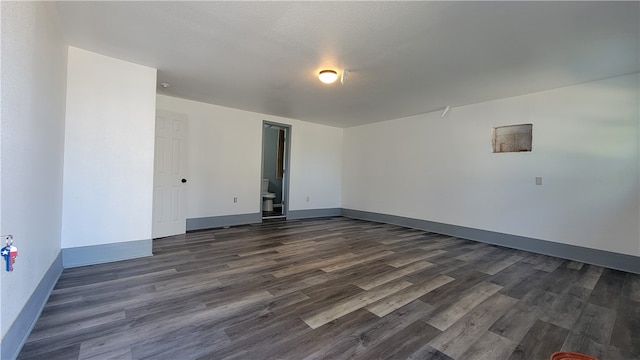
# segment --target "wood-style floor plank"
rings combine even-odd
[[[375,359],[405,359],[434,337],[440,333],[438,330],[420,320],[418,320],[406,328],[375,346],[353,358],[362,360]]]
[[[555,297],[553,294],[546,292],[541,289],[535,289],[520,300],[516,305],[511,308],[497,321],[493,324],[489,330],[516,343],[519,343],[552,302]]]
[[[485,282],[481,282],[467,291],[464,291],[461,296],[440,312],[436,314],[428,320],[429,324],[443,331],[447,329],[471,310],[481,303],[486,299],[490,297],[502,288],[498,285]]]
[[[587,264],[391,225],[337,217],[290,221],[272,221],[252,225],[207,230],[153,240],[154,256],[64,270],[20,354],[18,359],[74,360],[101,359],[411,359],[458,360],[547,359],[553,351],[582,351],[603,360],[640,360],[640,276]]]
[[[429,292],[454,280],[452,277],[441,275],[433,279],[430,279],[422,283],[419,283],[401,290],[393,294],[375,302],[365,308],[380,317],[387,315],[393,311],[402,307],[419,298]]]
[[[370,276],[365,279],[360,280],[353,283],[364,290],[369,290],[373,288],[388,282],[427,268],[435,265],[425,261],[419,261],[410,264],[403,268],[392,271],[378,275]]]
[[[496,334],[490,331],[487,331],[464,352],[460,356],[461,359],[470,360],[486,360],[507,359],[513,352],[517,346],[518,343]]]
[[[379,286],[351,297],[338,301],[327,308],[308,316],[301,317],[310,327],[314,329],[340,317],[382,299],[392,295],[403,289],[412,285],[411,283],[403,280],[397,280]]]
[[[494,322],[501,317],[503,313],[517,302],[517,300],[499,293],[495,293],[484,301],[480,302],[477,307],[470,309],[470,311],[449,327],[441,334],[428,344],[451,357],[457,359],[463,359],[462,354],[489,329]]]
[[[540,320],[538,320],[527,333],[523,340],[519,344],[509,358],[509,360],[526,360],[545,359],[549,358],[551,354],[561,349],[562,345],[569,334],[569,330],[563,328]]]

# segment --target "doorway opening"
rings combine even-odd
[[[290,132],[291,126],[264,121],[263,126],[262,172],[261,181],[261,194],[260,205],[263,219],[286,219],[288,208],[289,168]]]

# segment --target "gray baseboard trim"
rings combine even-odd
[[[23,346],[36,323],[48,299],[51,292],[59,278],[63,270],[62,252],[60,252],[49,268],[17,317],[0,342],[1,346],[0,355],[0,359],[16,359]]]
[[[303,219],[312,218],[325,217],[342,216],[342,208],[325,208],[323,209],[318,209],[296,210],[290,210],[287,214],[287,220]]]
[[[262,213],[250,213],[248,214],[243,214],[219,216],[187,219],[186,226],[186,231],[191,231],[232,226],[258,223],[262,222]]]
[[[152,255],[152,239],[146,239],[144,240],[139,240],[115,243],[103,244],[62,249],[63,268],[69,268],[90,265],[112,262],[150,256]]]
[[[349,209],[342,209],[342,216],[351,218],[398,225],[457,237],[526,251],[587,263],[614,269],[640,274],[640,257],[624,254],[566,244],[526,237],[460,226],[392,215]]]

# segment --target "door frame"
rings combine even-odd
[[[284,130],[285,132],[285,143],[284,150],[285,152],[283,160],[283,178],[282,197],[283,201],[282,214],[285,220],[286,219],[289,211],[290,177],[291,140],[292,126],[288,124],[278,123],[273,121],[263,120],[261,125],[262,127],[261,164],[261,170],[259,182],[260,186],[260,191],[259,206],[262,222],[262,190],[261,192],[262,184],[262,180],[264,177],[264,153],[265,131],[266,125],[274,126]]]

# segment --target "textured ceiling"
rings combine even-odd
[[[158,93],[240,109],[341,127],[347,127],[439,110],[447,106],[459,106],[632,73],[640,71],[640,2],[181,2],[78,2],[57,3],[70,45],[158,69],[158,81],[171,83],[170,89],[158,88]],[[317,80],[317,72],[324,68],[347,69],[345,83],[323,84]]]

